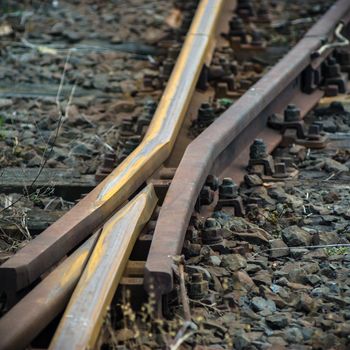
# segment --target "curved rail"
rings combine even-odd
[[[8,297],[9,305],[15,301],[17,292],[34,282],[46,269],[56,263],[65,255],[105,222],[144,182],[169,156],[182,123],[203,64],[212,49],[214,31],[225,0],[201,0],[194,19],[178,59],[148,131],[144,139],[134,152],[99,185],[66,214],[18,252],[0,267],[0,280],[4,282],[2,286]]]
[[[157,198],[154,191],[153,185],[149,185],[108,221],[104,226],[97,243],[67,307],[49,348],[54,349],[90,349],[94,347],[105,315],[121,278],[134,244],[142,228],[149,220],[157,202]]]
[[[349,21],[350,2],[346,0],[339,0],[330,9],[308,32],[304,37],[286,56],[219,118],[188,146],[169,188],[160,212],[154,233],[150,251],[146,264],[145,279],[146,290],[152,283],[157,286],[158,297],[171,291],[173,287],[172,256],[180,254],[190,218],[201,189],[211,169],[227,163],[227,159],[238,158],[242,150],[266,124],[267,116],[274,112],[276,102],[287,101],[296,91],[300,91],[300,74],[311,62],[311,54],[321,46],[324,39],[333,34],[334,29],[340,20]]]

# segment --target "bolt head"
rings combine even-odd
[[[230,178],[224,178],[221,185],[219,187],[219,198],[222,199],[230,199],[236,197],[238,193],[238,188],[234,181]]]
[[[313,136],[320,135],[320,130],[321,132],[320,125],[316,124],[313,124],[309,127],[308,134]]]
[[[217,220],[214,218],[207,218],[204,225],[206,229],[207,228],[217,228],[218,226]]]
[[[275,166],[275,173],[281,174],[285,174],[286,172],[286,167],[285,163],[276,163]]]
[[[258,159],[265,158],[267,155],[266,145],[262,139],[255,139],[253,143],[250,147],[250,159]]]
[[[284,121],[287,122],[297,121],[301,119],[300,113],[300,109],[296,106],[293,104],[289,104],[286,108],[284,112]]]
[[[218,189],[219,185],[219,181],[217,177],[213,175],[208,175],[208,176],[206,180],[205,184],[210,187],[213,191],[216,191]]]
[[[214,194],[210,187],[208,186],[204,186],[201,191],[200,194],[200,204],[203,205],[209,205],[213,202],[214,198]]]

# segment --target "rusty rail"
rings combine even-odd
[[[130,254],[136,240],[142,228],[149,220],[157,202],[157,198],[154,191],[153,185],[149,185],[121,210],[117,213],[104,225],[98,241],[66,309],[53,339],[50,345],[50,349],[90,349],[94,347],[97,338],[108,306],[112,299],[127,263]]]
[[[146,267],[145,287],[155,282],[159,296],[172,290],[171,256],[179,254],[191,214],[200,191],[210,171],[219,172],[225,171],[228,158],[238,164],[247,157],[247,143],[256,135],[263,133],[264,137],[271,137],[270,150],[281,138],[278,132],[264,129],[268,115],[279,110],[293,99],[303,103],[304,114],[323,95],[319,89],[307,95],[300,90],[300,74],[311,64],[311,53],[320,47],[322,38],[329,37],[340,18],[348,23],[350,5],[344,0],[340,0],[286,57],[219,119],[189,146],[171,185],[160,214]],[[207,56],[213,49],[212,35],[222,4],[217,0],[202,0],[179,59],[147,135],[135,152],[100,185],[66,215],[25,248],[0,268],[0,279],[5,280],[7,291],[17,292],[36,280],[47,267],[55,263],[71,249],[87,237],[96,227],[100,227],[154,171],[169,156],[180,128],[202,66]],[[116,288],[137,233],[146,220],[143,213],[148,217],[156,202],[147,188],[149,200],[135,215],[131,209],[143,192],[111,218],[105,226],[91,258],[65,313],[50,348],[88,348],[94,346],[106,308]],[[50,317],[62,310],[70,294],[65,292],[58,299],[63,300],[54,310]],[[42,329],[50,319],[46,318],[40,319],[43,311],[36,311],[36,321]],[[8,314],[14,325],[20,309],[22,301]],[[125,248],[121,257],[114,248],[118,238],[123,238],[125,244],[119,247]],[[25,318],[26,330],[20,327],[16,334],[21,337],[30,329],[29,318]],[[241,166],[233,165],[238,180],[243,172]],[[69,280],[69,291],[73,289],[78,277]],[[312,63],[314,69],[323,61],[319,58]],[[37,327],[25,341],[36,335],[38,331]],[[197,68],[187,66],[194,60]],[[323,59],[332,52],[327,49],[327,54],[322,53]],[[97,302],[91,304],[91,294]],[[129,238],[122,236],[127,231]],[[15,344],[24,345],[23,341]]]
[[[148,131],[142,142],[132,154],[99,185],[66,214],[18,252],[0,267],[0,280],[4,282],[1,287],[7,295],[9,306],[15,302],[19,291],[36,281],[47,269],[58,261],[104,223],[145,181],[170,155],[194,90],[204,62],[211,56],[213,48],[214,31],[225,0],[201,0],[194,19],[178,59]]]
[[[229,159],[231,163],[238,160],[242,160],[246,162],[249,157],[247,153],[247,145],[264,130],[264,136],[270,139],[270,151],[281,139],[280,133],[267,129],[265,131],[268,116],[286,106],[291,100],[296,99],[303,103],[305,110],[312,108],[312,100],[315,104],[323,93],[318,90],[308,94],[302,92],[301,74],[312,63],[312,69],[317,68],[325,58],[333,50],[328,50],[316,62],[312,62],[311,54],[322,46],[323,39],[331,37],[337,24],[342,20],[347,24],[350,16],[350,2],[346,0],[339,0],[330,9],[308,32],[304,37],[292,50],[257,83],[251,88],[229,109],[189,145],[176,172],[166,196],[156,225],[149,255],[146,263],[145,280],[146,289],[153,284],[157,286],[158,297],[171,291],[173,287],[172,256],[178,255],[181,251],[186,231],[198,196],[209,172],[224,171]],[[242,173],[242,163],[230,169],[236,174],[236,179],[240,180]]]
[[[10,350],[23,349],[62,311],[68,302],[71,294],[79,279],[97,238],[97,234],[94,234],[79,248],[61,264],[55,269],[40,283],[8,312],[0,320],[0,350]]]

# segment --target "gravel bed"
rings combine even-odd
[[[0,69],[0,155],[2,168],[19,168],[18,182],[25,175],[21,168],[34,168],[40,173],[42,167],[75,173],[74,177],[95,175],[106,154],[114,154],[121,148],[120,125],[123,119],[144,114],[147,101],[157,101],[162,90],[143,91],[143,75],[159,58],[158,42],[164,39],[173,29],[177,17],[171,1],[131,0],[127,1],[36,1],[28,2],[6,1],[0,16],[0,54],[2,65]],[[10,207],[0,212],[0,225],[2,229],[0,240],[1,258],[5,259],[23,245],[33,234],[28,228],[28,214],[36,210],[49,211],[48,216],[52,218],[51,211],[61,211],[61,216],[75,204],[75,198],[56,196],[51,188],[56,184],[48,178],[48,185],[37,189],[23,188],[23,193],[1,193],[0,204],[2,208]],[[8,232],[7,227],[10,222],[18,227],[17,232]]]

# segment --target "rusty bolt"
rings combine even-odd
[[[244,27],[243,20],[239,17],[233,17],[229,23],[230,29],[230,35],[232,36],[236,36],[241,37],[246,35],[246,33]]]
[[[332,57],[328,59],[328,60],[324,65],[324,66],[325,86],[337,85],[336,86],[338,87],[338,91],[341,93],[345,93],[346,91],[347,78],[345,78],[345,76],[341,74],[341,68],[334,57]],[[336,91],[328,91],[328,95],[330,93],[336,93]]]
[[[335,58],[331,57],[330,57],[325,65],[325,77],[328,78],[337,78],[341,76],[341,70],[340,66],[337,62]]]
[[[212,191],[217,191],[217,190],[219,186],[219,180],[216,176],[209,174],[211,175],[208,175],[206,180],[205,185],[210,187]]]
[[[254,160],[261,159],[265,158],[267,155],[266,145],[262,139],[255,139],[253,143],[250,147],[250,159]]]
[[[277,162],[279,163],[275,163],[275,174],[274,172],[273,177],[278,178],[284,178],[288,177],[288,174],[286,168],[286,164],[283,162]]]
[[[213,202],[214,198],[214,193],[209,186],[204,186],[201,191],[200,194],[200,205],[209,205]]]
[[[198,120],[198,124],[205,127],[210,125],[215,119],[215,114],[213,108],[207,103],[202,103],[198,111],[197,120]]]
[[[232,74],[234,69],[232,63],[227,60],[228,59],[223,58],[219,58],[219,63],[223,69],[224,72],[227,76]]]
[[[201,299],[205,297],[207,295],[209,286],[208,281],[203,278],[203,274],[199,272],[198,272],[191,274],[191,282],[189,286],[188,293],[191,299]]]
[[[238,188],[234,181],[231,178],[227,177],[228,178],[224,178],[220,186],[219,187],[219,199],[232,199],[238,196]]]
[[[314,124],[310,125],[310,126],[308,130],[308,135],[311,136],[319,136],[321,131],[321,125],[317,124]]]
[[[300,110],[298,107],[293,104],[289,104],[284,111],[284,121],[286,122],[290,122],[299,121],[301,118],[300,114]]]
[[[223,240],[219,224],[218,223],[214,218],[207,218],[205,222],[205,223],[204,227],[201,232],[202,243],[208,245],[217,244],[222,242]]]
[[[184,255],[188,258],[200,255],[201,247],[201,245],[199,244],[194,244],[189,241],[190,240],[185,240],[183,245],[183,249]]]
[[[286,167],[285,163],[281,162],[282,163],[276,163],[275,166],[275,172],[281,174],[286,174]]]
[[[251,35],[252,35],[252,39],[251,44],[257,46],[259,46],[263,44],[263,36],[261,32],[256,30],[254,30]]]

